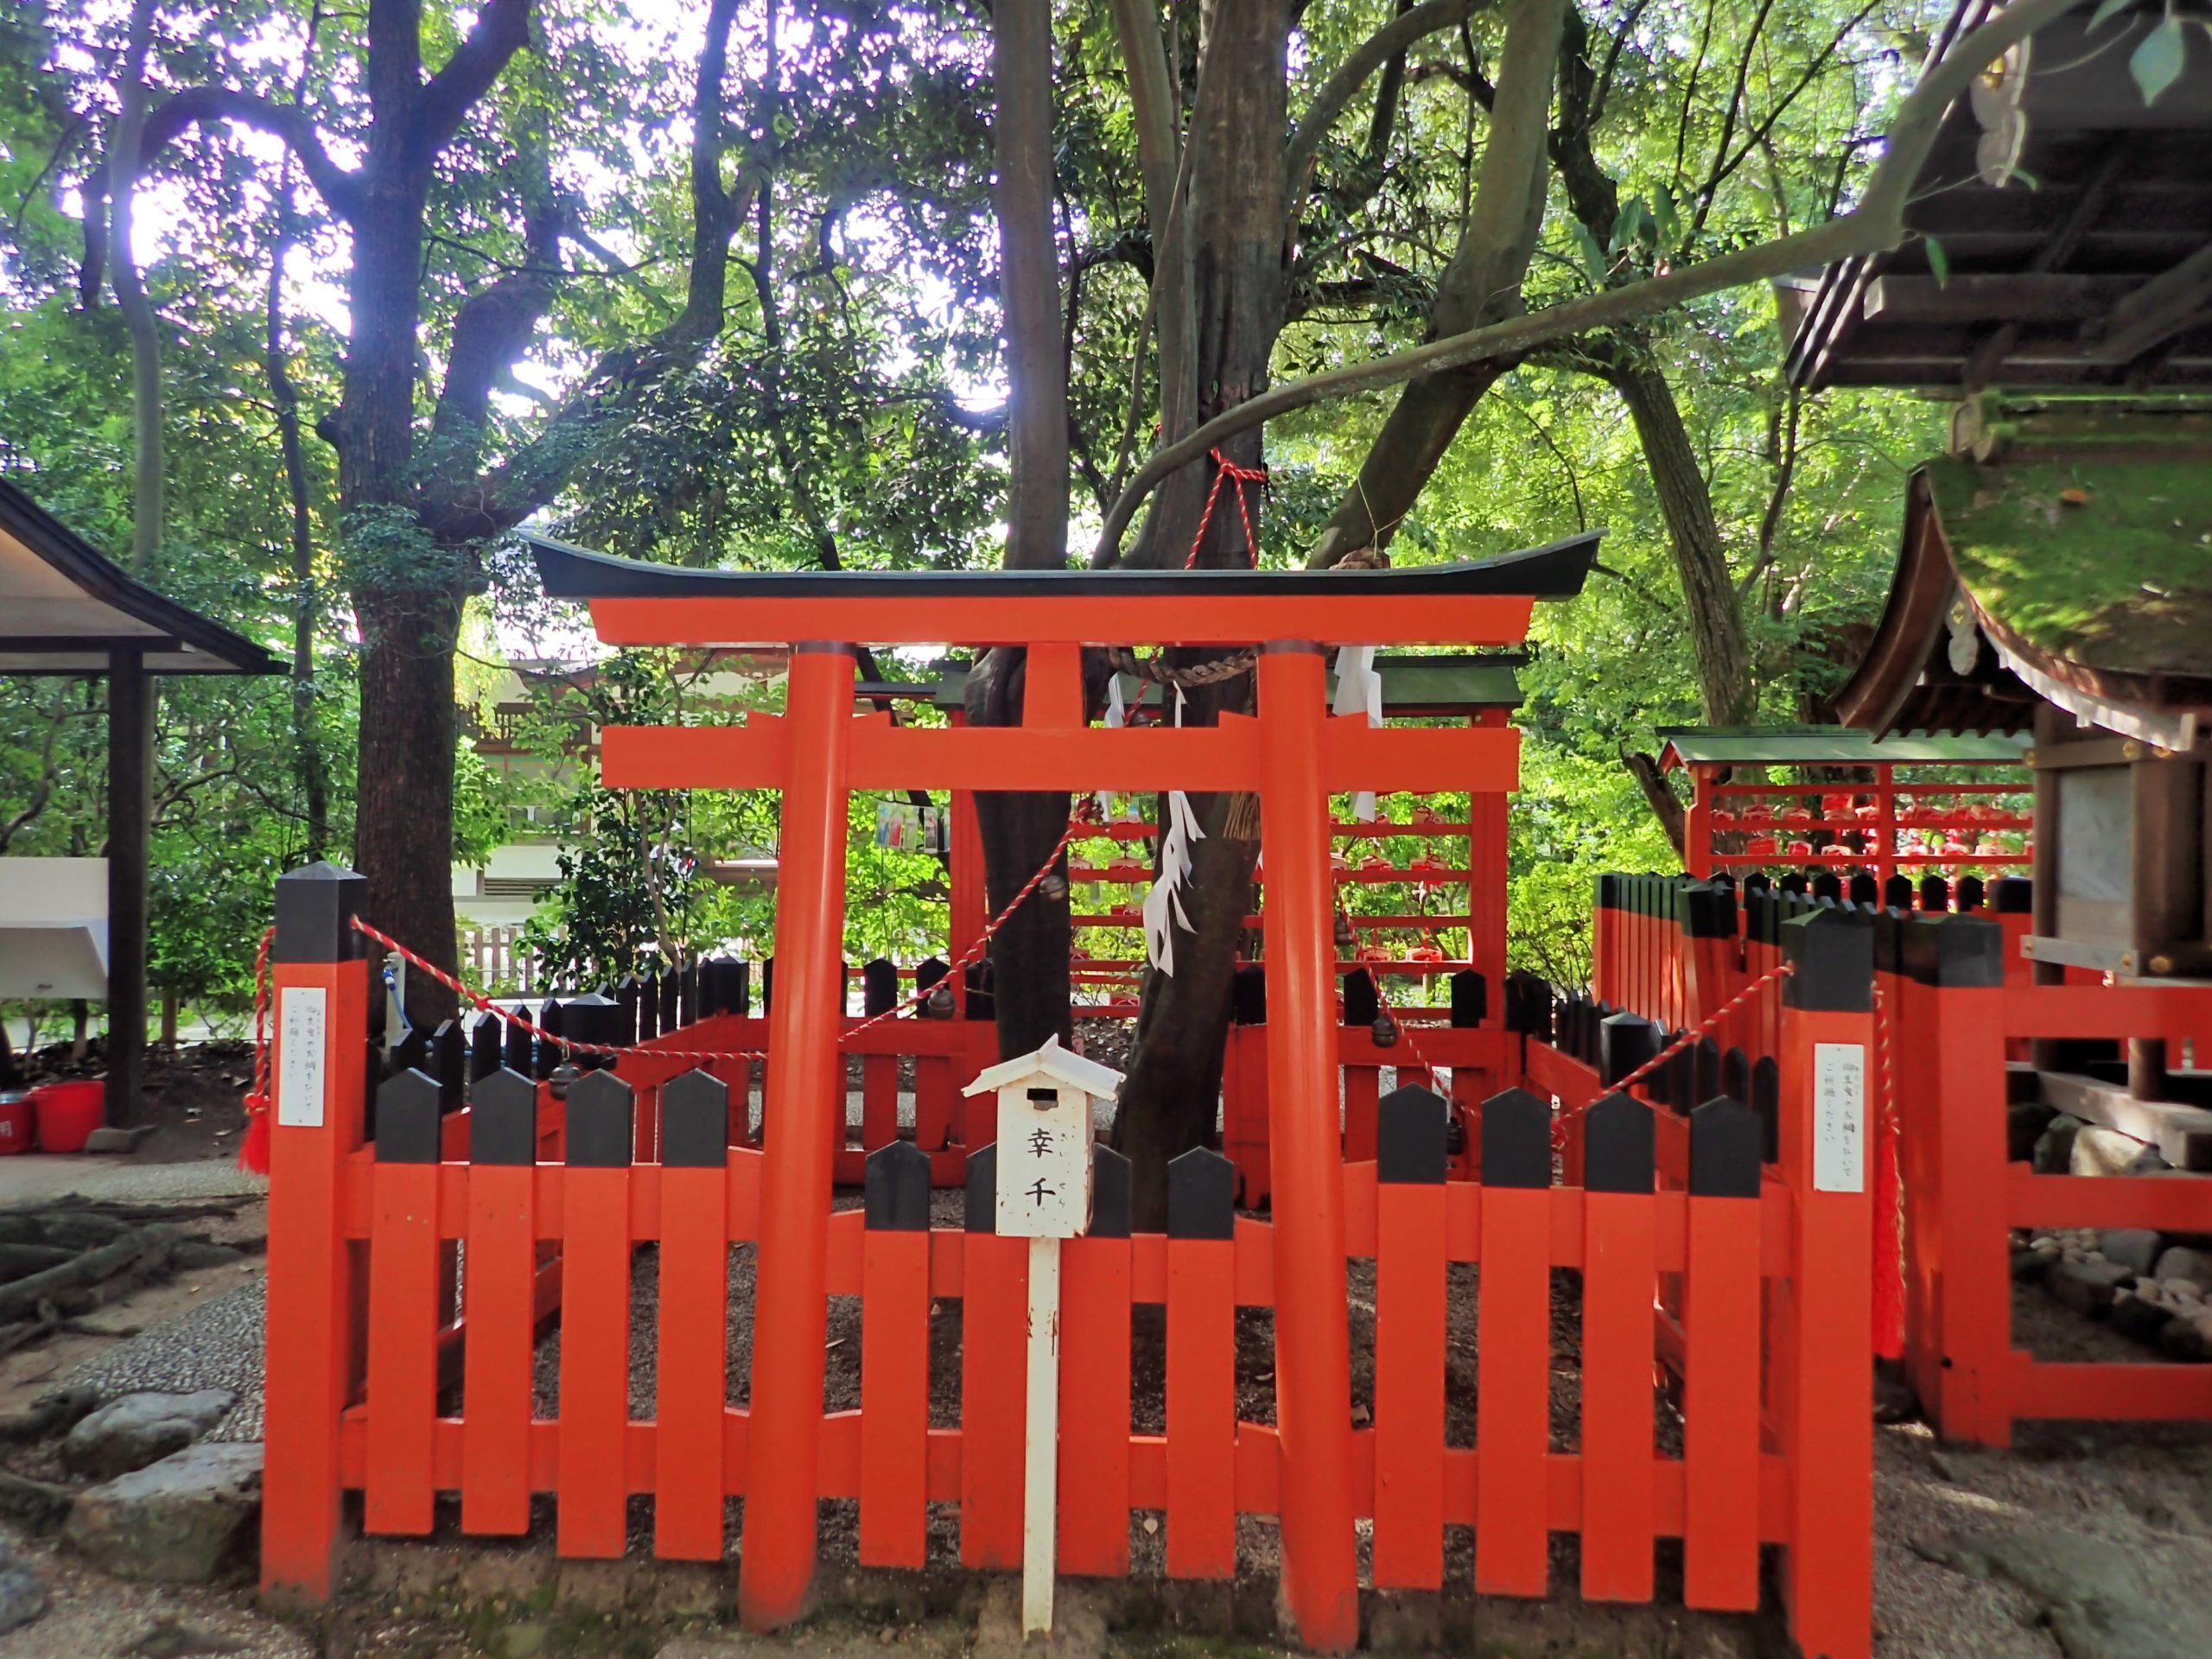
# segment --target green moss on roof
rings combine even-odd
[[[2034,647],[2086,666],[2141,673],[2212,674],[2212,464],[2201,460],[2141,462],[2053,461],[1978,466],[1960,459],[1930,461],[1926,469],[1941,524],[1962,582],[1983,610]]]

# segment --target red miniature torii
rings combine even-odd
[[[839,1048],[847,797],[855,789],[1236,790],[1258,794],[1270,897],[1263,919],[1271,1001],[1268,1033],[1277,1282],[1301,1287],[1277,1312],[1284,1588],[1302,1639],[1313,1647],[1350,1647],[1358,1637],[1342,1182],[1338,1119],[1329,795],[1345,791],[1512,790],[1517,784],[1518,733],[1509,728],[1382,729],[1326,713],[1324,643],[1516,645],[1525,638],[1535,600],[1578,593],[1597,551],[1595,533],[1494,561],[1400,570],[1245,572],[785,573],[690,570],[610,558],[538,539],[532,545],[550,596],[588,601],[601,639],[622,646],[793,644],[786,713],[728,728],[610,728],[603,734],[602,781],[613,788],[779,788],[784,794],[775,945],[780,994],[772,1005],[766,1118],[779,1127],[766,1147],[741,1603],[749,1626],[786,1624],[804,1608],[814,1567],[833,1112],[843,1099]],[[1081,649],[1096,640],[1182,645],[1258,645],[1259,712],[1208,728],[1105,728],[1090,726],[1082,693]],[[1022,725],[918,729],[853,710],[854,642],[1024,645],[1029,650]]]

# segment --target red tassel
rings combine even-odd
[[[265,1106],[257,1102],[249,1103],[248,1121],[238,1158],[238,1167],[245,1172],[265,1175],[269,1173],[270,1162],[270,1132],[269,1115]]]

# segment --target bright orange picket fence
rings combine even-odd
[[[1794,972],[1777,1015],[1776,1160],[1764,1165],[1758,1116],[1726,1099],[1688,1114],[1557,1087],[1557,1051],[1494,1024],[1454,1033],[1518,1089],[1457,1103],[1481,1179],[1452,1181],[1447,1103],[1417,1089],[1359,1103],[1347,1165],[1338,1023],[1328,830],[1334,792],[1515,787],[1518,734],[1507,728],[1376,728],[1326,714],[1324,638],[1386,643],[1517,644],[1536,595],[1573,592],[1595,546],[1586,539],[1489,564],[1407,571],[897,576],[680,572],[541,549],[549,592],[587,600],[610,644],[779,641],[794,645],[785,713],[735,727],[606,730],[601,753],[610,787],[781,790],[776,995],[766,1023],[763,1145],[748,1145],[728,1092],[750,1078],[676,1071],[676,1046],[581,1076],[556,1109],[550,1087],[490,1071],[462,1112],[426,1077],[385,1084],[370,1139],[361,879],[319,866],[279,881],[264,1587],[314,1600],[330,1590],[345,1491],[358,1488],[371,1530],[421,1535],[458,1492],[461,1529],[512,1533],[549,1493],[563,1554],[620,1554],[633,1496],[651,1496],[659,1554],[721,1557],[728,1498],[742,1496],[738,1608],[751,1627],[777,1629],[804,1613],[817,1561],[821,1497],[856,1498],[863,1560],[912,1565],[931,1503],[956,1503],[963,1562],[1008,1567],[1020,1550],[1024,1249],[982,1229],[928,1228],[928,1179],[949,1148],[887,1142],[868,1154],[864,1210],[833,1212],[831,1186],[846,1148],[842,938],[847,802],[856,789],[1236,791],[1255,794],[1267,879],[1265,1088],[1272,1221],[1236,1215],[1230,1161],[1203,1149],[1175,1165],[1166,1235],[1077,1239],[1065,1248],[1063,1570],[1123,1572],[1131,1512],[1164,1510],[1171,1577],[1233,1574],[1240,1515],[1276,1517],[1287,1633],[1313,1649],[1347,1649],[1360,1637],[1359,1521],[1373,1520],[1373,1584],[1439,1584],[1447,1525],[1472,1525],[1474,1590],[1545,1595],[1552,1531],[1580,1535],[1585,1595],[1641,1600],[1653,1594],[1653,1539],[1682,1537],[1687,1601],[1701,1608],[1755,1605],[1762,1545],[1777,1545],[1789,1627],[1807,1654],[1860,1659],[1871,1650],[1871,1386],[1865,1344],[1869,1209],[1860,1141],[1872,983],[1867,931],[1836,912],[1792,918],[1782,930]],[[1085,703],[1082,644],[1101,636],[1217,648],[1256,639],[1253,711],[1208,728],[1104,729]],[[1027,642],[1020,726],[905,728],[855,706],[852,640]],[[1452,1433],[1446,1360],[1450,1264],[1478,1264],[1473,1435]],[[749,1392],[733,1408],[724,1363],[729,1246],[756,1245]],[[824,1413],[829,1300],[861,1298],[859,1409]],[[1554,1270],[1576,1274],[1582,1393],[1570,1424],[1553,1414]],[[1353,1425],[1350,1258],[1376,1262],[1371,1426]],[[1165,1307],[1164,1427],[1135,1431],[1134,1307]],[[957,1299],[963,1313],[957,1427],[931,1421],[929,1310]],[[1236,1309],[1273,1307],[1273,1374],[1238,1378]],[[557,1313],[562,1344],[556,1409],[540,1417],[529,1386],[535,1332]],[[1658,1366],[1681,1378],[1681,1455],[1654,1453]],[[632,1323],[658,1351],[650,1409],[629,1396]],[[879,1026],[894,1055],[956,1041],[903,1016]],[[1554,1094],[1575,1126],[1577,1185],[1557,1185]],[[636,1255],[657,1246],[657,1303],[635,1314]],[[1273,1421],[1240,1421],[1239,1389],[1271,1403]],[[970,1194],[992,1187],[970,1126]]]

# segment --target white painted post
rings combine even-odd
[[[997,1173],[993,1226],[999,1236],[1029,1238],[1028,1265],[1022,1611],[1024,1636],[1049,1636],[1052,1627],[1056,1570],[1061,1239],[1084,1234],[1090,1223],[1096,1103],[1114,1097],[1122,1075],[1062,1049],[1052,1037],[1038,1052],[988,1067],[963,1090],[969,1096],[995,1091],[997,1097]]]
[[[1033,1236],[1029,1242],[1022,1611],[1024,1635],[1050,1636],[1053,1622],[1056,1560],[1058,1408],[1058,1395],[1061,1241],[1056,1236]]]

